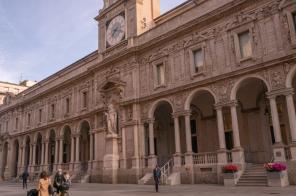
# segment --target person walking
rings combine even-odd
[[[29,174],[26,168],[24,171],[24,173],[23,171],[21,178],[22,176],[23,188],[23,189],[27,189],[27,182],[29,175]]]
[[[161,171],[158,165],[157,164],[153,171],[153,175],[155,184],[155,188],[156,192],[159,192],[159,186],[161,174]]]
[[[66,181],[66,180],[63,174],[62,169],[59,169],[54,178],[54,187],[56,188],[58,195],[62,190],[62,186]]]
[[[49,196],[49,189],[51,185],[50,179],[48,177],[47,173],[44,171],[43,171],[40,176],[40,178],[37,189],[38,191],[38,196]]]

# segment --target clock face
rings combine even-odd
[[[119,15],[118,15],[109,23],[106,34],[107,42],[110,45],[108,46],[113,46],[117,44],[124,39],[125,35],[125,19],[123,16]]]

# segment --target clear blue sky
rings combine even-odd
[[[26,79],[39,81],[54,73],[97,49],[97,24],[94,19],[102,5],[103,0],[0,0],[0,81],[19,82],[22,74],[22,79]],[[161,10],[162,14],[187,0],[161,0]]]

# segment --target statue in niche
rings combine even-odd
[[[109,134],[117,134],[117,120],[118,116],[116,110],[114,106],[114,104],[110,103],[108,106],[108,112],[105,112],[105,113],[107,120],[107,129],[109,130],[107,130]]]

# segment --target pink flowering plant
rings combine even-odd
[[[264,169],[265,167],[266,171],[271,172],[279,172],[284,171],[288,168],[285,167],[287,166],[281,163],[268,163],[264,165]]]

